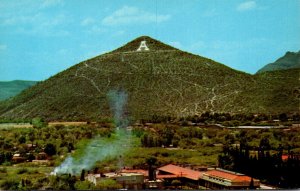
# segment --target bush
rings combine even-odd
[[[2,182],[0,186],[2,188],[0,189],[7,190],[18,190],[19,182],[18,180],[14,179],[9,179],[11,180],[6,180]]]
[[[7,173],[7,168],[0,168],[0,173]]]
[[[76,191],[77,190],[89,190],[94,189],[95,185],[90,182],[86,181],[77,181],[75,184]]]
[[[105,179],[100,181],[99,181],[95,187],[95,189],[99,189],[102,190],[106,189],[110,190],[117,189],[121,189],[122,187],[123,186],[118,183],[117,182],[117,181],[110,179]]]
[[[17,170],[17,174],[23,174],[28,172],[28,169],[26,168],[22,168]]]

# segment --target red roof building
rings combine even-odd
[[[157,169],[158,170],[157,175],[157,179],[163,179],[167,184],[173,182],[171,181],[175,179],[180,180],[183,185],[194,185],[193,188],[225,189],[254,189],[260,187],[260,181],[252,178],[243,174],[238,173],[217,168],[212,170],[199,171],[170,164]]]
[[[163,180],[164,182],[165,187],[168,187],[172,189],[174,186],[172,181],[179,180],[181,184],[176,186],[189,185],[190,188],[198,189],[200,184],[201,184],[201,180],[202,174],[203,172],[198,171],[187,168],[182,167],[170,164],[165,166],[164,166],[157,169],[157,171],[156,178],[159,179]]]
[[[170,164],[159,168],[158,167],[158,171],[157,178],[180,178],[182,177],[193,180],[199,180],[202,176],[202,172],[193,170],[191,169],[185,168],[178,166]]]
[[[281,156],[282,160],[283,161],[287,161],[288,159],[288,155],[284,154]]]
[[[252,188],[250,189],[258,188],[260,185],[260,181],[252,178],[243,174],[238,173],[221,169],[217,168],[218,169],[211,170],[204,173],[203,174],[202,179],[205,181],[204,186],[208,188],[215,189],[247,189]]]

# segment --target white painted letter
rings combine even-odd
[[[147,47],[146,42],[147,41],[141,41],[139,48],[138,47],[137,51],[142,51],[143,50],[147,51],[151,50]]]

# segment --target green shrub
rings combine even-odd
[[[22,168],[17,170],[17,174],[21,174],[28,173],[29,172],[27,168]]]
[[[1,167],[0,169],[0,173],[7,173],[7,168],[3,167],[5,168]]]
[[[103,190],[106,189],[110,190],[115,189],[121,189],[122,187],[122,185],[121,185],[116,181],[112,179],[106,179],[99,181],[95,187],[97,189]]]
[[[8,179],[10,180],[5,180],[0,184],[0,188],[4,190],[18,190],[19,185],[19,181],[15,179]]]

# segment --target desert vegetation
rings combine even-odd
[[[221,167],[242,172],[247,172],[242,167],[243,163],[236,167],[234,155],[237,148],[247,148],[252,157],[260,157],[252,154],[264,146],[265,150],[264,156],[278,156],[279,148],[282,155],[290,156],[291,152],[295,157],[300,151],[299,128],[290,127],[283,129],[248,129],[228,128],[221,126],[212,126],[213,123],[222,122],[224,124],[249,121],[254,124],[268,123],[279,126],[297,122],[292,119],[299,120],[297,115],[287,115],[279,114],[268,121],[265,115],[257,116],[233,116],[226,114],[212,114],[208,112],[202,115],[179,119],[161,116],[153,116],[151,120],[142,120],[129,128],[131,132],[132,145],[129,152],[117,157],[108,157],[96,163],[92,168],[87,170],[101,172],[115,171],[119,169],[121,164],[128,167],[147,169],[147,158],[156,157],[156,167],[171,163],[176,164],[187,164],[197,166]],[[57,189],[95,189],[96,187],[85,181],[80,181],[78,176],[58,176],[54,178],[49,174],[68,156],[79,156],[87,144],[94,138],[103,138],[112,136],[115,126],[107,119],[97,123],[90,122],[85,125],[75,126],[65,126],[61,125],[49,126],[41,118],[36,118],[31,121],[33,128],[0,128],[0,185],[2,189],[41,189],[49,187]],[[269,183],[274,180],[267,176],[263,177],[257,176],[264,182]],[[102,188],[111,183],[103,182],[96,188]],[[273,119],[280,118],[279,122]]]

